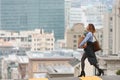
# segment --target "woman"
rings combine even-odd
[[[88,58],[89,63],[95,67],[96,69],[97,67],[98,72],[97,76],[101,76],[101,74],[104,75],[104,73],[102,69],[101,70],[97,64],[98,63],[96,57],[96,56],[93,50],[93,35],[95,32],[96,31],[94,25],[92,24],[88,24],[87,28],[87,32],[83,41],[79,44],[79,48],[84,47],[84,49],[85,53],[83,55],[81,59],[81,70],[82,68],[81,74],[77,77],[81,77],[84,76],[85,78],[85,73],[84,69],[85,65],[85,59]],[[84,43],[87,43],[87,46],[86,47],[82,45],[86,44]]]

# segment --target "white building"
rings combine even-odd
[[[112,54],[113,53],[112,50],[113,45],[112,47],[113,43],[113,34],[112,36],[113,32],[113,23],[112,14],[111,13],[107,13],[104,15],[103,28],[103,45],[102,43],[103,47],[103,54],[108,55],[108,54]]]
[[[55,44],[55,49],[62,49],[66,48],[66,42],[63,38],[63,40],[57,40]]]
[[[80,10],[76,11],[74,9],[74,12],[78,12],[76,13],[80,15],[80,13],[83,18],[80,18],[80,16],[77,16],[76,20],[79,20],[77,19],[84,21],[80,23],[83,23],[85,24],[86,27],[88,23],[92,23],[95,24],[96,27],[99,28],[103,27],[102,21],[104,13],[106,12],[110,12],[112,11],[107,9],[110,9],[107,7],[110,7],[106,5],[108,4],[107,1],[99,0],[82,0],[84,1],[80,0],[72,0],[72,5],[71,3],[72,7],[72,8],[81,9],[83,10],[81,12]],[[109,5],[111,6],[111,2]]]
[[[75,25],[71,28],[68,28],[66,31],[66,48],[69,49],[75,49],[73,50],[78,49],[78,41],[80,37],[84,34],[85,28],[83,23],[78,23],[74,24]]]
[[[85,16],[82,8],[71,8],[70,11],[70,17],[69,21],[70,25],[70,28],[73,27],[74,24],[79,23],[85,23],[86,21],[85,22],[86,18]]]
[[[41,33],[33,33],[32,36],[32,42],[31,51],[52,51],[54,48],[54,43],[55,39],[54,38],[54,34],[52,33],[44,33],[43,29],[41,32]],[[39,32],[39,30],[37,31]]]
[[[100,67],[100,68],[104,69],[105,76],[106,75],[116,75],[116,73],[120,68],[120,57],[118,56],[99,56],[98,59]]]
[[[54,42],[55,40],[53,31],[52,33],[47,33],[43,31],[45,30],[41,29],[36,29],[32,31],[25,31],[15,32],[5,31],[1,30],[0,33],[0,42],[1,42],[0,44],[1,46],[10,45],[10,44],[15,47],[22,47],[29,48],[33,51],[42,51],[49,50],[49,51],[54,49]]]
[[[88,23],[92,23],[98,28],[104,27],[103,26],[102,21],[103,15],[106,11],[107,9],[105,5],[99,2],[95,2],[97,3],[92,6],[88,6],[85,11],[86,21],[88,25]]]
[[[115,4],[114,4],[112,13],[110,14],[111,13],[106,13],[104,19],[104,28],[103,35],[104,33],[103,38],[103,52],[106,54],[118,54],[120,51],[120,34],[119,36],[120,28],[120,0],[116,0]]]
[[[115,4],[114,4],[112,13],[111,14],[107,13],[105,14],[104,21],[104,27],[103,31],[104,29],[103,34],[104,34],[103,37],[103,54],[104,52],[105,56],[99,56],[98,59],[100,64],[100,68],[101,67],[103,68],[106,75],[116,75],[116,73],[120,68],[120,64],[119,66],[120,62],[120,55],[119,57],[120,53],[120,34],[119,36],[120,28],[120,0],[115,0]]]
[[[28,40],[29,38],[30,33],[29,35],[26,33],[21,34],[21,32],[14,32],[10,31],[12,32],[8,31],[1,30],[0,33],[0,40],[4,40],[3,41],[0,45],[2,46],[5,42],[7,43],[6,46],[9,42],[12,46],[19,47],[19,46],[24,47],[30,47],[31,46],[30,43],[32,41]]]
[[[113,14],[112,12],[113,18],[113,54],[118,54],[120,51],[120,34],[119,36],[120,30],[120,0],[116,0],[115,5],[113,7]]]

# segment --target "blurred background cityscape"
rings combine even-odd
[[[97,30],[95,34],[103,50],[96,52],[97,58],[100,66],[104,71],[106,76],[113,75],[120,75],[120,34],[119,36],[120,28],[120,0],[0,0],[0,79],[6,80],[7,79],[11,79],[26,80],[34,78],[44,78],[69,77],[77,77],[80,73],[81,69],[80,66],[81,57],[84,52],[84,49],[78,49],[78,40],[83,34],[87,25],[90,23],[94,24]],[[89,64],[89,63],[86,59],[86,76],[94,76],[97,72],[95,68]]]

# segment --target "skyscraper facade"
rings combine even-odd
[[[82,13],[83,12],[85,16],[83,19],[85,19],[83,21],[85,22],[82,22],[86,25],[85,26],[89,23],[92,23],[98,28],[104,27],[103,26],[102,22],[103,24],[103,16],[105,12],[112,12],[112,5],[114,0],[72,0],[71,4],[72,8],[74,7],[75,8],[79,8],[83,9]]]
[[[107,54],[116,54],[120,55],[120,34],[119,36],[120,28],[120,0],[115,0],[115,2],[112,9],[112,13],[108,14],[107,12],[104,18],[104,30],[103,35],[104,33],[103,38],[103,52]]]
[[[113,53],[115,54],[119,54],[120,56],[120,34],[119,36],[120,30],[120,0],[116,0],[115,3],[115,5],[113,7],[113,14],[112,12],[113,16]]]
[[[0,20],[1,24],[0,29],[5,30],[13,30],[17,31],[22,30],[31,30],[36,28],[40,28],[45,29],[45,31],[51,32],[53,30],[55,34],[55,38],[58,39],[63,39],[64,37],[64,25],[65,27],[64,19],[65,21],[64,16],[64,0],[0,0],[1,5],[0,14]]]

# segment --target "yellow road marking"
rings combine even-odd
[[[28,79],[31,80],[49,80],[46,78],[34,78],[32,79]]]
[[[84,77],[80,77],[81,80],[102,80],[102,79],[96,76],[88,76]]]

